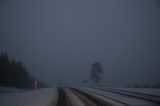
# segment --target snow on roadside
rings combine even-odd
[[[126,103],[130,105],[137,106],[157,106],[157,104],[144,100],[137,98],[126,96],[114,93],[110,92],[107,92],[102,90],[90,88],[84,88],[82,89],[81,87],[81,90],[86,91],[84,90],[91,91],[93,94],[93,92],[104,96],[109,97],[116,100]]]
[[[0,93],[0,106],[48,106],[53,105],[51,106],[56,106],[56,105],[58,98],[58,93],[56,88],[43,88],[45,89],[41,89],[33,91],[22,93]]]
[[[27,89],[22,89],[11,87],[6,87],[0,86],[0,94],[3,93],[16,93],[14,92],[20,93],[28,91],[31,91]]]
[[[160,89],[158,88],[114,88],[117,89],[129,91],[140,93],[148,94],[151,95],[160,96]]]

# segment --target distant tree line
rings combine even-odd
[[[23,65],[21,61],[18,62],[14,60],[9,60],[9,59],[6,53],[4,53],[0,55],[0,86],[4,86],[13,87],[21,88],[34,89],[34,82],[36,80],[32,77],[30,75],[24,64]],[[41,81],[37,81],[37,86],[38,88],[45,87],[46,87],[46,84],[45,83]]]

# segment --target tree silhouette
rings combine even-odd
[[[103,69],[100,63],[96,62],[92,64],[91,67],[92,67],[91,70],[91,76],[90,76],[94,83],[95,82],[98,88],[99,84],[100,80],[104,79],[101,77],[101,74],[105,73],[103,71]]]
[[[12,60],[10,61],[6,53],[0,55],[0,86],[10,86],[20,88],[28,88],[33,89],[34,87],[34,83],[35,79],[31,77],[28,71],[22,62],[17,62],[14,60]],[[39,82],[38,84],[38,88],[45,87],[46,87],[46,84],[44,82],[40,81],[37,82]]]

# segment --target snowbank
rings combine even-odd
[[[46,89],[41,89],[33,91],[20,93],[9,93],[3,94],[5,93],[0,93],[0,106],[48,106],[53,105],[51,106],[56,106],[56,105],[58,98],[58,93],[56,88],[44,88]]]
[[[151,102],[141,99],[127,96],[114,93],[110,92],[107,92],[102,90],[90,88],[84,88],[82,89],[81,87],[81,91],[82,90],[86,92],[85,90],[90,91],[93,93],[93,92],[104,96],[107,97],[117,100],[130,105],[137,106],[157,106],[157,104]]]
[[[129,91],[140,93],[148,94],[151,95],[160,96],[160,89],[158,88],[114,88],[117,89]]]

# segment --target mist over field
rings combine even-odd
[[[129,84],[136,84],[141,85],[148,84],[152,86],[160,83],[160,9],[160,0],[0,0],[0,54],[7,53],[8,57],[17,61],[21,61],[25,66],[31,76],[46,83],[51,86],[82,86],[85,79],[90,87],[94,85],[94,83],[90,77],[92,67],[91,65],[95,62],[100,63],[103,68],[103,72],[102,76],[103,78],[100,83],[101,86],[118,86],[123,87]]]

